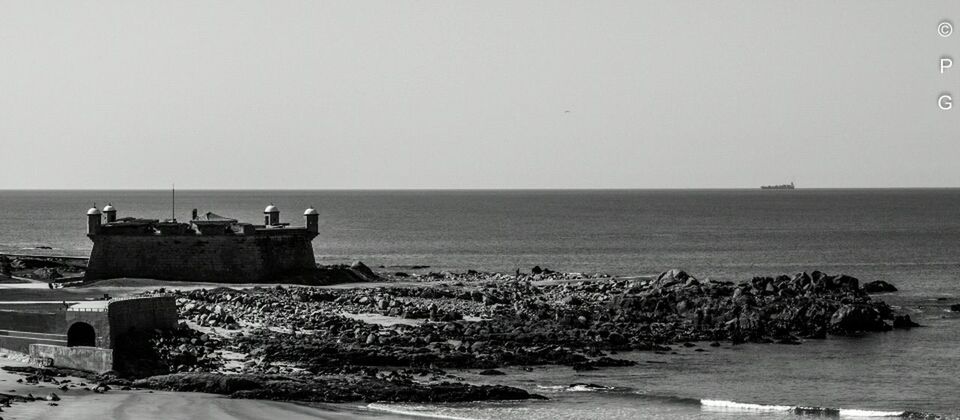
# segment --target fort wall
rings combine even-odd
[[[232,283],[249,283],[275,281],[283,277],[299,275],[315,269],[315,260],[311,243],[315,234],[303,229],[277,229],[276,231],[260,230],[248,235],[89,235],[94,244],[86,274],[87,279],[129,278],[150,278],[166,280]]]

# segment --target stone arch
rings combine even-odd
[[[71,325],[67,333],[67,339],[68,347],[83,346],[96,347],[96,333],[94,327],[87,323],[83,322],[76,322]]]

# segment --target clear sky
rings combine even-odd
[[[940,20],[960,21],[960,0],[858,0],[454,1],[205,1],[0,1],[0,188],[166,188],[174,181],[179,188],[704,188],[749,187],[795,180],[802,187],[960,187],[960,108],[941,112],[936,100],[943,91],[960,97],[960,33],[944,39],[936,33]],[[952,73],[939,75],[940,56],[951,56],[958,61]]]

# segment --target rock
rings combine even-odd
[[[954,304],[950,306],[950,310],[954,312],[960,312],[960,304]]]
[[[656,281],[656,285],[660,287],[664,287],[671,284],[678,283],[685,283],[692,277],[682,270],[678,269],[671,269],[660,274]]]
[[[535,275],[544,273],[543,272],[543,269],[539,266],[535,266],[531,269],[531,273]]]
[[[890,328],[884,323],[878,310],[870,306],[861,304],[846,304],[841,307],[831,316],[830,321],[831,332],[838,334],[843,334],[860,331],[884,331]]]
[[[893,324],[893,328],[898,329],[909,329],[915,327],[919,327],[920,325],[912,321],[909,315],[897,315],[894,319]]]
[[[565,297],[561,302],[566,305],[573,306],[578,306],[582,304],[583,302],[579,297],[572,295],[568,295],[570,296]]]
[[[358,260],[351,264],[350,268],[355,271],[370,279],[376,278],[378,276],[370,268],[360,261]]]
[[[877,281],[868,282],[863,285],[863,290],[869,293],[879,293],[896,292],[898,289],[891,284],[881,280],[875,280]]]
[[[842,274],[837,276],[832,279],[832,284],[837,288],[843,290],[849,290],[854,291],[859,289],[859,280],[856,278]]]
[[[46,398],[47,401],[60,401],[60,397],[55,393],[50,393]]]
[[[479,375],[490,376],[500,376],[505,375],[505,373],[501,371],[493,369],[488,369],[480,372],[479,371]]]

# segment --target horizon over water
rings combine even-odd
[[[841,417],[888,416],[910,411],[960,417],[960,315],[946,309],[960,301],[960,188],[892,189],[803,189],[793,190],[726,189],[581,190],[176,190],[177,219],[187,221],[191,208],[261,224],[263,207],[273,202],[280,208],[282,221],[301,226],[303,210],[312,205],[320,212],[320,234],[313,243],[318,263],[349,263],[357,259],[386,271],[411,271],[410,265],[429,265],[428,271],[472,269],[503,272],[528,271],[535,265],[556,270],[632,275],[654,274],[678,267],[700,278],[743,281],[755,276],[818,270],[852,275],[864,281],[887,280],[901,291],[876,297],[908,313],[925,328],[844,338],[805,341],[803,345],[725,345],[703,352],[677,347],[677,354],[629,353],[614,356],[640,361],[635,367],[576,372],[564,367],[536,368],[532,373],[510,368],[506,377],[493,378],[462,372],[469,381],[505,383],[546,395],[551,401],[439,405],[374,405],[368,413],[395,412],[463,418],[533,419],[614,418],[793,418],[784,408],[802,406],[866,410],[834,412]],[[29,253],[86,256],[92,247],[85,235],[85,212],[95,201],[100,208],[110,202],[118,209],[118,217],[170,218],[170,190],[0,190],[0,253]],[[577,382],[601,384],[604,388],[568,387]]]

